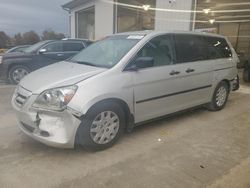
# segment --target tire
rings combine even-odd
[[[207,106],[208,110],[213,111],[218,111],[224,108],[227,102],[229,94],[229,88],[228,84],[224,81],[220,82],[217,86],[214,91],[213,97],[211,101]],[[220,97],[218,96],[221,95]]]
[[[86,115],[83,119],[77,131],[75,142],[80,145],[87,150],[92,151],[104,150],[110,147],[116,143],[123,133],[125,128],[125,114],[120,105],[114,102],[101,102],[93,107],[88,111]],[[111,117],[112,121],[108,121],[108,117]],[[109,135],[104,140],[105,134]],[[113,129],[112,125],[115,127]],[[117,128],[117,124],[119,124]]]
[[[11,67],[8,73],[9,78],[11,83],[14,84],[18,84],[22,78],[23,78],[28,74],[31,72],[29,68],[25,66],[21,65],[18,65]]]

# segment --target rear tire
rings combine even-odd
[[[213,111],[218,111],[224,108],[227,102],[228,97],[229,93],[229,88],[228,84],[224,81],[223,81],[219,83],[215,89],[214,92],[211,102],[207,105],[208,110]]]
[[[29,68],[25,66],[21,65],[16,65],[12,67],[11,67],[8,73],[9,78],[11,83],[14,84],[18,84],[22,78],[23,78],[28,74],[31,72]]]
[[[122,134],[123,134],[125,126],[125,116],[124,112],[120,106],[120,105],[114,102],[101,102],[90,109],[82,121],[77,131],[76,138],[76,144],[80,144],[82,146],[87,150],[94,151],[102,150],[110,147],[115,144]]]

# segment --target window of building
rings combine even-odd
[[[148,30],[152,30],[154,29],[155,21],[155,11],[153,10],[145,10],[142,8],[137,8],[132,6],[136,6],[143,7],[143,5],[147,7],[152,7],[152,8],[156,6],[156,0],[118,0],[117,3],[118,3],[116,11],[116,30],[118,33],[121,32],[131,31]],[[127,5],[133,5],[131,6],[125,6]]]
[[[96,8],[92,7],[90,8],[76,12],[76,35],[78,38],[82,38],[94,40],[95,38],[95,9]]]

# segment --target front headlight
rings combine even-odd
[[[52,110],[60,111],[65,109],[67,105],[71,100],[75,94],[78,88],[76,85],[72,85],[74,86],[69,86],[65,87],[50,89],[45,91],[41,94],[40,94],[36,100],[33,105],[33,107],[37,108],[41,108],[45,109]]]

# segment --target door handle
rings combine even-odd
[[[180,74],[180,72],[178,71],[173,71],[175,70],[172,71],[168,74],[172,75],[170,76]]]
[[[59,57],[63,56],[63,54],[57,54],[58,58]]]
[[[186,70],[186,73],[194,72],[196,70],[189,68]]]

